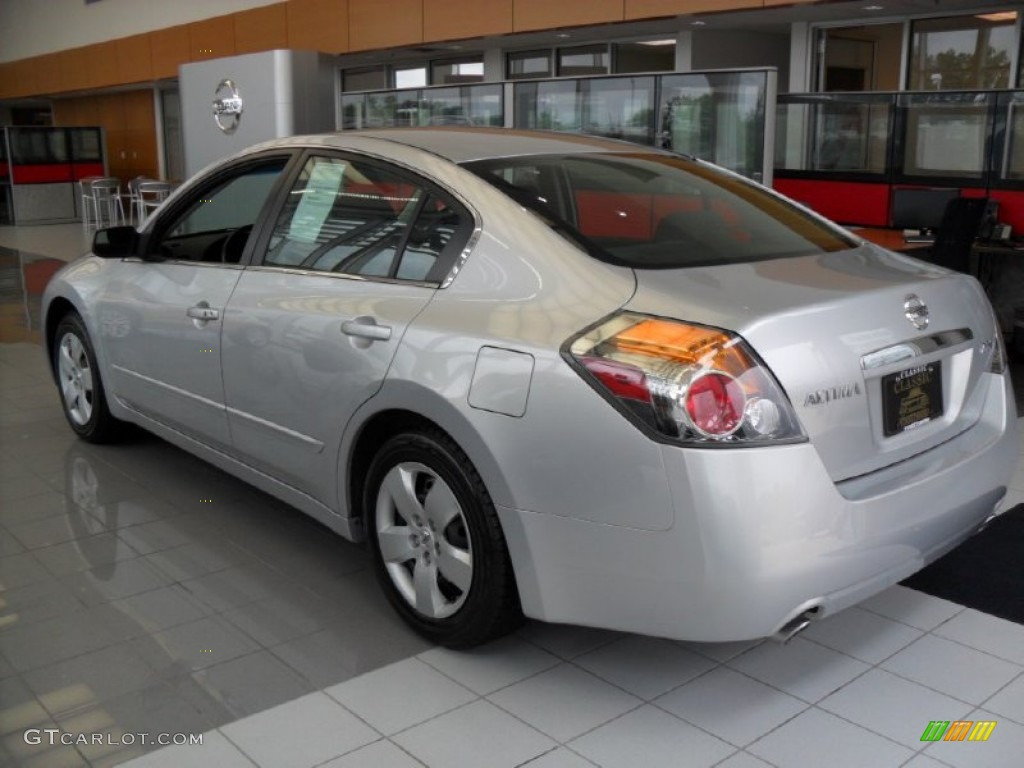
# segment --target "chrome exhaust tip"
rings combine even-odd
[[[822,606],[818,605],[808,609],[804,610],[785,623],[774,633],[769,637],[774,641],[780,644],[786,644],[794,637],[806,629],[812,622],[820,617],[822,610]]]

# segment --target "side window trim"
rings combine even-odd
[[[212,175],[204,179],[202,184],[191,186],[187,191],[187,196],[175,200],[171,208],[162,212],[160,218],[153,223],[144,234],[145,240],[145,251],[148,257],[152,257],[157,245],[171,228],[192,209],[197,198],[227,181],[244,173],[245,169],[259,166],[277,160],[284,160],[285,164],[263,206],[257,216],[240,261],[232,264],[168,259],[164,261],[227,268],[242,268],[249,265],[256,247],[267,227],[267,214],[275,208],[282,195],[286,194],[296,174],[297,158],[303,153],[298,149],[285,150],[277,149],[260,154],[243,157],[219,169]]]
[[[420,175],[413,169],[377,156],[324,147],[309,147],[298,154],[274,196],[273,205],[265,211],[264,223],[257,237],[250,239],[250,249],[245,266],[265,271],[277,271],[370,281],[440,288],[447,287],[472,248],[478,240],[479,222],[475,211],[456,194],[435,182]],[[450,250],[438,264],[437,275],[429,275],[427,280],[419,281],[388,276],[367,276],[328,272],[304,266],[286,266],[266,263],[265,259],[271,237],[291,192],[308,161],[315,158],[321,158],[373,165],[405,179],[425,192],[415,212],[418,218],[426,199],[435,195],[449,203],[465,220],[460,226]],[[399,246],[397,257],[392,265],[391,272],[399,270],[410,233],[407,229]]]

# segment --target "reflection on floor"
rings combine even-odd
[[[852,766],[858,767],[1015,766],[1024,752],[1024,628],[900,587],[816,625],[785,647],[770,643],[690,644],[586,629],[529,623],[519,634],[466,654],[430,647],[398,622],[369,572],[367,555],[303,516],[153,437],[142,434],[126,445],[101,448],[80,443],[67,429],[39,346],[0,342],[0,767],[110,766],[130,760],[134,768],[286,766],[533,768],[678,765],[726,768]],[[996,726],[987,743],[922,742],[921,735],[931,720],[995,720]],[[18,289],[11,314],[29,332],[38,321],[35,292]],[[158,750],[138,734],[203,734],[203,744]],[[1011,488],[1011,503],[1024,502],[1024,458]],[[44,729],[59,729],[71,744],[49,743]]]

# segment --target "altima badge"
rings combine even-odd
[[[906,297],[904,305],[905,316],[917,330],[924,330],[929,324],[930,320],[928,307],[916,294],[911,294]]]
[[[820,389],[807,394],[802,405],[806,407],[826,404],[838,400],[850,398],[861,394],[861,389],[858,382],[853,382],[849,384]]]
[[[224,134],[232,134],[237,130],[243,110],[243,101],[237,88],[232,80],[227,78],[220,81],[215,91],[215,99],[212,103],[214,118],[217,125]]]

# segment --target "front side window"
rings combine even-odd
[[[468,234],[469,217],[443,195],[404,175],[375,164],[333,157],[312,157],[305,164],[274,227],[264,261],[266,265],[363,276],[418,281],[439,281]]]
[[[152,250],[166,258],[190,261],[221,263],[237,263],[240,259],[250,232],[287,163],[287,158],[275,158],[269,160],[246,164],[244,168],[223,176],[212,185],[197,188],[185,209],[165,225],[160,224],[156,227]]]
[[[702,163],[669,155],[642,152],[609,154],[585,153],[470,162],[465,166],[547,220],[559,232],[601,260],[625,266],[651,269],[717,265],[832,252],[856,247],[853,240],[760,187]]]

